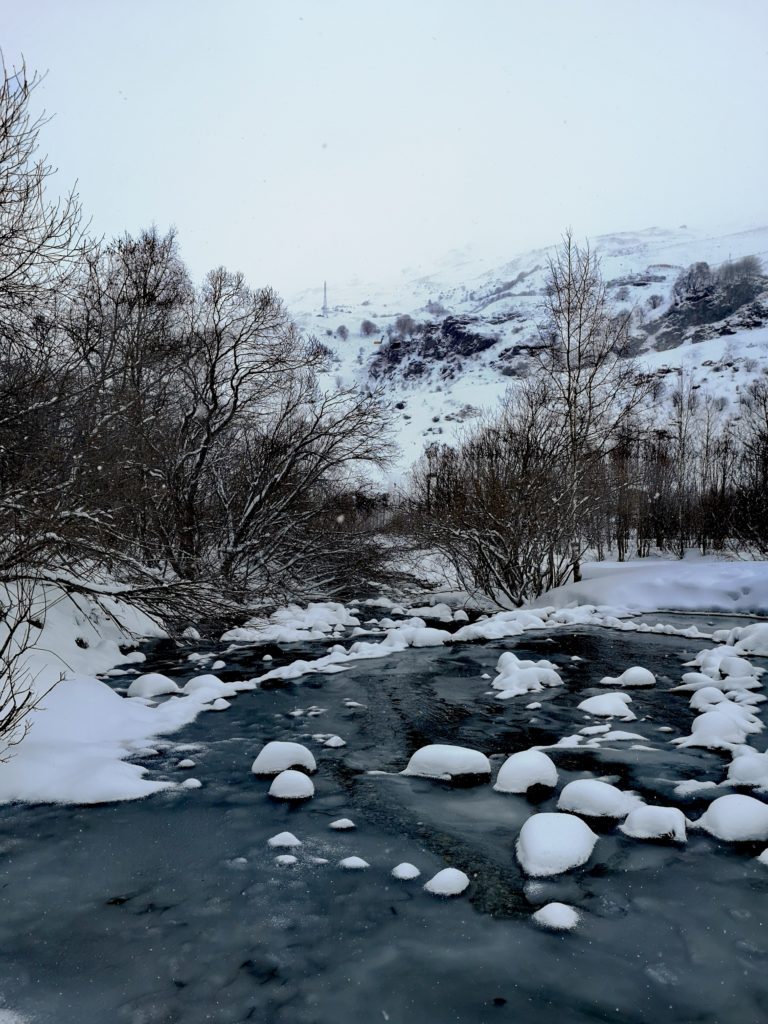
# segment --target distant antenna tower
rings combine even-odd
[[[322,310],[322,316],[327,318],[328,314],[327,293],[327,282],[324,281],[324,298]]]

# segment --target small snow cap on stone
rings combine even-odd
[[[339,866],[346,870],[360,870],[368,868],[370,865],[366,861],[359,857],[355,856],[350,856],[339,861]]]
[[[294,855],[286,854],[282,854],[275,857],[275,863],[280,866],[289,866],[293,865],[297,863],[297,859]]]
[[[262,749],[254,761],[251,769],[254,774],[261,775],[273,775],[297,766],[311,772],[316,771],[316,761],[311,751],[302,744],[288,741],[270,741]]]
[[[580,915],[574,908],[559,902],[551,902],[542,907],[533,914],[533,920],[541,926],[552,930],[565,931],[573,930],[578,924],[580,920]]]
[[[152,698],[156,696],[179,692],[179,686],[168,677],[160,673],[146,673],[133,680],[129,686],[127,692],[127,697],[135,697]]]
[[[323,745],[330,748],[340,748],[346,746],[346,742],[342,738],[337,735],[332,735],[326,740],[325,740]]]
[[[711,803],[705,812],[691,827],[702,828],[715,837],[725,841],[756,841],[768,839],[768,805],[750,796],[739,794],[730,794],[718,798]]]
[[[190,789],[198,789],[202,787],[202,782],[195,778],[188,778],[183,782],[181,784],[181,788]]]
[[[536,784],[552,787],[556,786],[558,779],[557,769],[551,758],[542,751],[530,749],[511,754],[500,768],[494,787],[497,792],[508,793],[523,793]]]
[[[627,836],[638,839],[672,839],[678,842],[686,842],[686,820],[684,814],[678,808],[642,805],[632,810],[619,828]]]
[[[292,832],[284,831],[268,839],[268,845],[273,848],[294,848],[301,845],[301,842]]]
[[[570,814],[545,812],[532,815],[524,823],[520,831],[516,846],[518,860],[527,874],[533,877],[546,877],[562,873],[584,864],[590,857],[598,837],[580,818]]]
[[[394,878],[401,880],[411,880],[420,876],[421,874],[420,870],[414,865],[408,862],[403,862],[394,867],[391,873]]]
[[[314,795],[314,785],[305,773],[289,769],[278,774],[273,781],[268,792],[271,797],[278,799],[293,800],[308,799]]]
[[[633,793],[623,791],[608,783],[593,779],[579,779],[569,783],[563,788],[558,801],[558,809],[594,817],[623,818],[635,807],[641,804],[640,798]]]
[[[356,827],[354,822],[348,818],[340,818],[330,823],[329,828],[337,830],[348,830],[353,829]]]
[[[578,709],[592,715],[604,717],[618,717],[625,721],[635,720],[636,716],[626,705],[633,702],[630,696],[624,693],[617,692],[597,695],[587,698],[577,705]]]
[[[446,780],[465,774],[490,774],[491,768],[488,758],[479,751],[469,748],[444,744],[431,744],[421,748],[413,754],[407,767],[401,774]]]
[[[190,769],[196,767],[196,761],[189,759],[183,759],[175,766],[179,769]]]
[[[650,687],[655,685],[656,681],[654,674],[644,667],[634,666],[624,671],[620,676],[616,677],[605,676],[601,681],[601,685],[613,685],[629,687]]]
[[[445,896],[454,896],[459,895],[465,891],[469,885],[469,878],[465,873],[457,869],[448,867],[438,872],[424,885],[424,889],[434,895]]]

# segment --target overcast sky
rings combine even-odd
[[[286,294],[308,285],[392,276],[405,266],[430,269],[447,251],[470,243],[495,256],[552,243],[568,224],[579,235],[648,227],[744,228],[768,223],[768,133],[764,104],[768,93],[768,0],[387,0],[25,0],[0,6],[0,37],[8,64],[23,53],[30,67],[49,72],[38,98],[55,117],[43,137],[63,188],[75,178],[96,231],[110,236],[152,224],[178,226],[183,251],[197,277],[216,263],[244,270],[254,284],[272,284]]]

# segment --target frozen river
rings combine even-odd
[[[556,741],[588,724],[576,706],[606,676],[640,664],[657,674],[657,687],[632,692],[638,721],[617,727],[641,734],[643,750],[624,742],[551,752],[563,783],[590,774],[634,790],[649,802],[674,803],[695,819],[707,802],[672,794],[681,779],[722,780],[726,758],[715,752],[671,747],[668,739],[688,733],[693,716],[685,694],[668,694],[703,641],[580,627],[503,641],[406,651],[381,661],[360,661],[339,675],[312,676],[239,695],[225,713],[210,713],[158,744],[144,762],[154,777],[180,779],[179,758],[193,758],[202,789],[167,791],[143,801],[94,807],[0,807],[0,995],[7,1006],[35,1024],[369,1024],[557,1022],[764,1024],[768,1016],[768,869],[754,859],[765,844],[724,844],[693,830],[686,845],[630,840],[611,823],[589,823],[601,836],[586,866],[547,881],[526,880],[513,853],[518,830],[533,810],[555,810],[556,793],[505,797],[486,784],[462,787],[394,774],[402,770],[418,746],[442,742],[478,748],[498,763],[512,751]],[[318,761],[315,798],[296,808],[269,799],[269,782],[249,772],[256,753],[270,739],[293,739],[310,746]],[[501,702],[487,690],[501,651],[555,661],[566,685],[534,696],[542,708],[526,710],[534,695]],[[583,915],[576,932],[545,932],[530,919],[534,909],[554,899],[572,905]],[[466,894],[451,901],[424,893],[423,882],[446,864],[458,867],[472,879]],[[144,671],[163,671],[180,682],[198,672],[171,643],[150,648]],[[262,673],[263,648],[241,648],[218,674],[225,682]],[[302,841],[295,866],[279,867],[266,839],[288,829]],[[278,664],[323,653],[324,644],[269,649]],[[422,879],[399,883],[389,873],[402,860],[419,866]],[[336,862],[353,854],[368,861],[368,870],[344,872]],[[341,735],[347,746],[329,750],[312,735]],[[357,829],[340,833],[328,827],[338,817],[353,818]]]

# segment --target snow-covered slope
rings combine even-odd
[[[315,335],[330,350],[325,385],[382,382],[396,410],[401,471],[407,469],[430,442],[452,440],[460,423],[495,405],[505,391],[527,372],[526,348],[537,343],[543,292],[551,246],[496,264],[468,249],[453,253],[429,275],[408,269],[396,280],[375,285],[358,280],[342,285],[329,281],[326,308],[322,284],[296,296],[288,305],[301,330]],[[768,279],[759,298],[735,313],[700,324],[683,322],[673,307],[672,289],[682,270],[702,260],[714,269],[729,261],[757,255],[768,274],[768,231],[767,227],[713,238],[684,228],[671,231],[656,229],[602,236],[589,241],[600,256],[603,276],[617,311],[633,311],[633,335],[639,356],[662,378],[686,364],[706,388],[730,401],[768,365]],[[363,321],[370,321],[369,334],[362,329]]]

